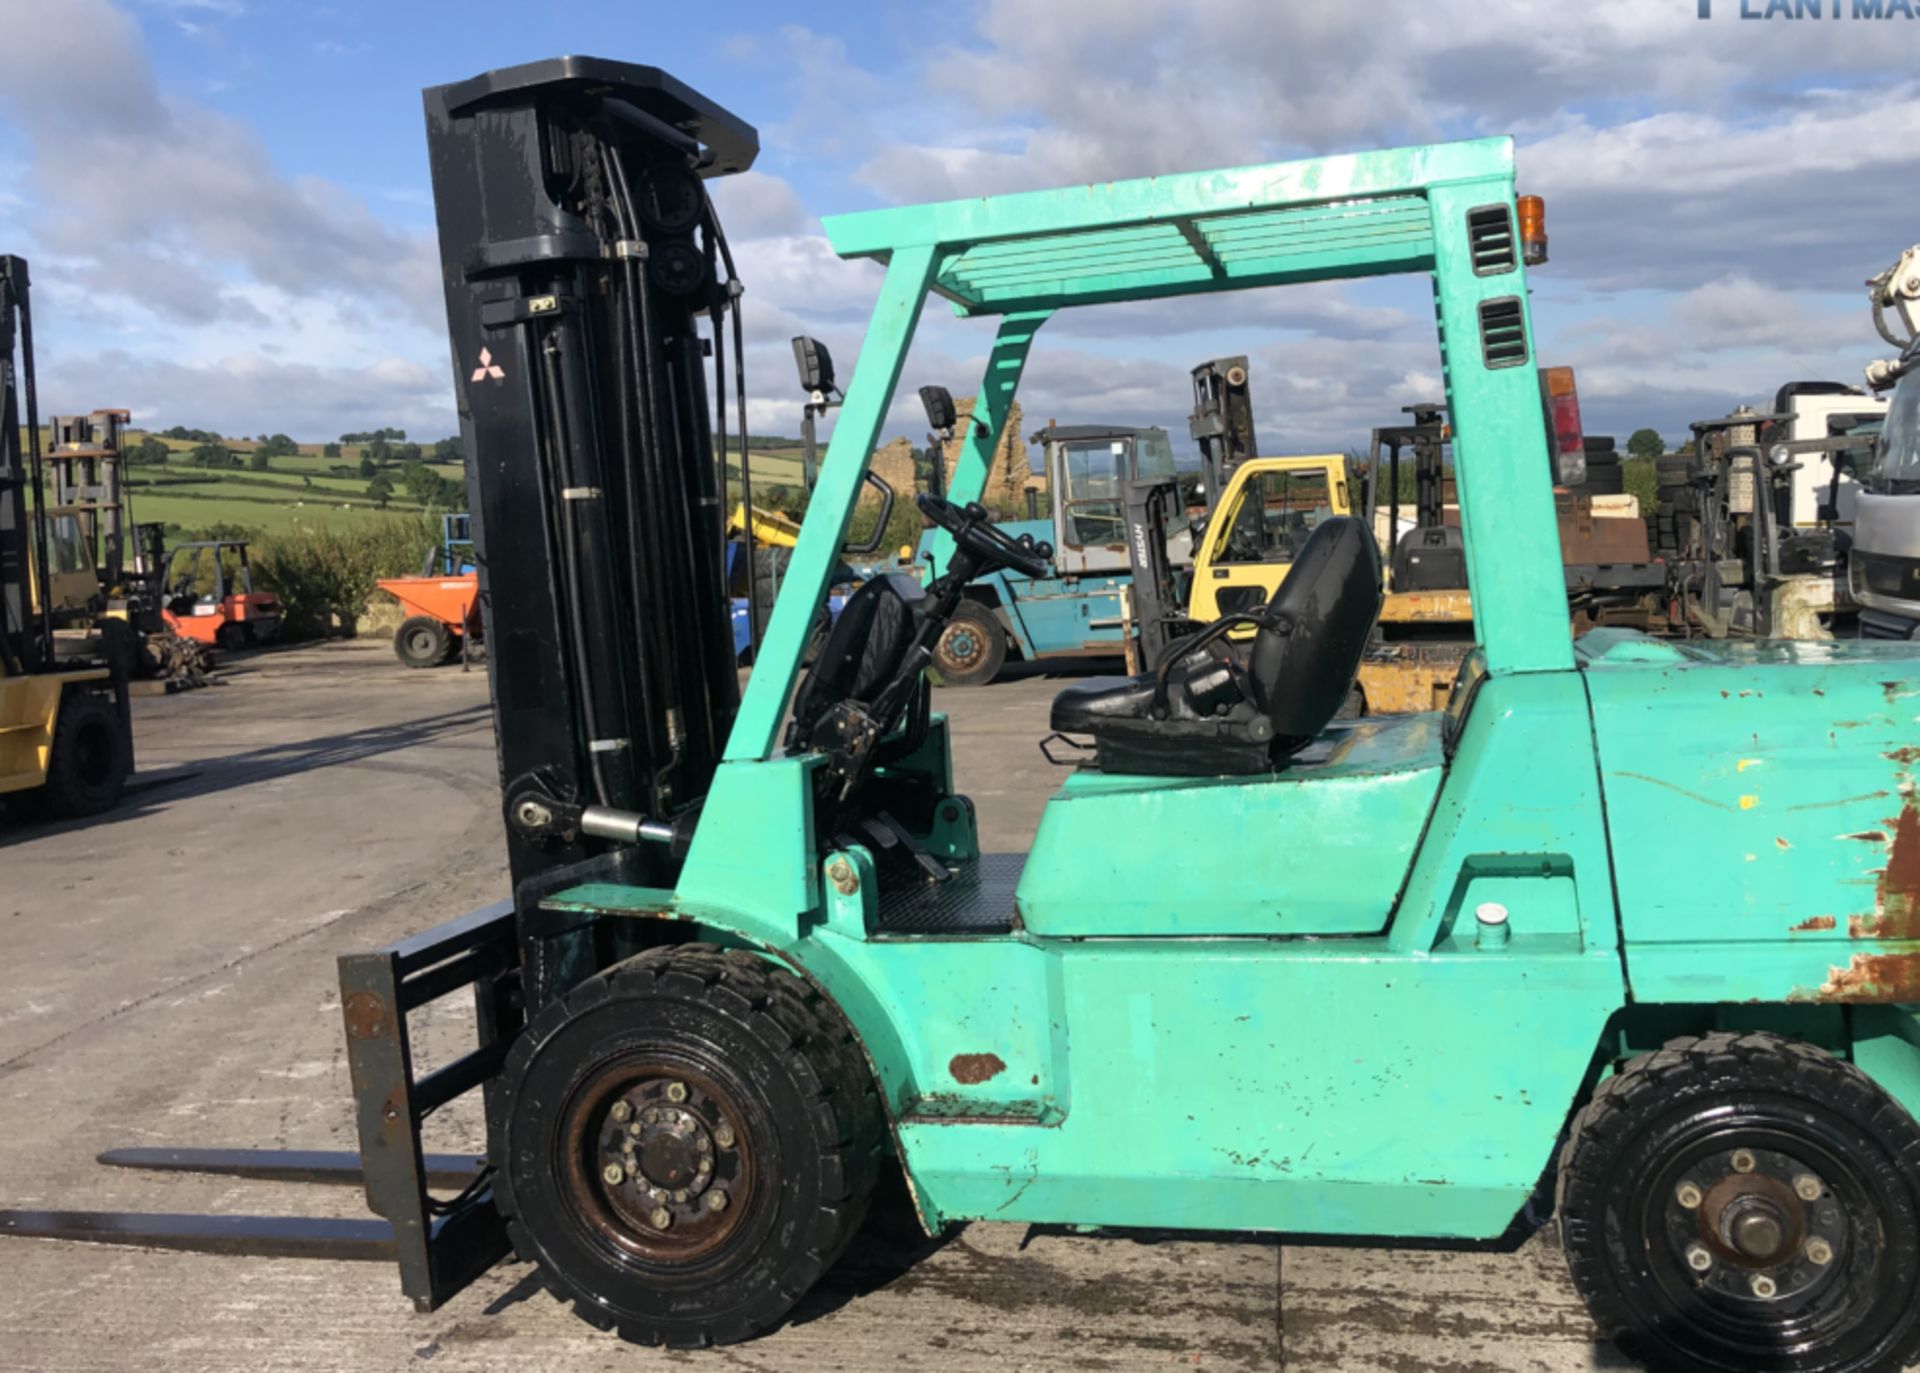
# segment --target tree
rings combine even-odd
[[[326,458],[338,458],[342,456],[342,448],[339,442],[330,442],[323,446],[322,456]]]
[[[456,436],[441,439],[434,444],[434,461],[438,463],[464,463],[464,450],[460,439]]]
[[[385,437],[377,435],[365,444],[363,451],[364,457],[378,464],[384,464],[390,461],[393,455],[392,450]]]
[[[1627,446],[1630,455],[1637,458],[1650,459],[1662,456],[1667,452],[1665,442],[1657,432],[1650,428],[1640,428],[1630,436]]]
[[[166,444],[152,435],[147,435],[129,454],[129,462],[136,465],[153,465],[164,464],[168,459],[170,450]]]
[[[189,459],[197,466],[212,468],[230,468],[238,465],[238,458],[220,442],[203,442],[193,449]]]
[[[394,487],[390,478],[384,474],[378,474],[370,481],[365,494],[374,501],[379,508],[385,509],[394,491]]]
[[[364,449],[357,468],[359,476],[363,479],[373,479],[378,471],[377,465],[370,451]]]
[[[262,472],[270,470],[271,455],[265,447],[258,447],[249,456],[249,466],[253,471]]]

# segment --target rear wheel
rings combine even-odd
[[[448,660],[453,641],[450,631],[441,621],[429,616],[413,616],[404,621],[395,632],[394,647],[398,659],[409,668],[421,669],[435,667]]]
[[[990,683],[998,674],[1006,659],[1006,637],[992,610],[976,602],[962,602],[934,647],[932,664],[944,684],[952,686],[975,686]]]
[[[1573,1278],[1602,1331],[1632,1355],[1659,1369],[1851,1373],[1902,1367],[1920,1354],[1920,1128],[1903,1108],[1857,1069],[1819,1050],[1769,1034],[1716,1034],[1674,1042],[1607,1079],[1575,1122],[1561,1158],[1558,1183],[1561,1232]]]
[[[498,1199],[518,1253],[537,1264],[547,1286],[589,1322],[640,1343],[696,1347],[745,1339],[772,1329],[839,1256],[865,1216],[880,1165],[884,1121],[864,1059],[840,1015],[794,975],[746,952],[691,945],[651,951],[588,980],[536,1018],[510,1054],[491,1130]]]
[[[40,808],[55,818],[76,818],[102,813],[116,804],[122,795],[130,768],[128,745],[115,704],[109,698],[96,694],[69,693],[61,702],[53,733],[46,781],[40,793]]]
[[[215,643],[220,649],[231,652],[241,650],[248,645],[249,640],[244,626],[238,622],[228,621],[220,625],[215,631]]]

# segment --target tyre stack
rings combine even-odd
[[[1694,458],[1685,454],[1668,454],[1655,459],[1657,502],[1656,511],[1650,517],[1650,541],[1657,555],[1671,560],[1684,554],[1689,548],[1699,513],[1700,490],[1692,484]]]
[[[1587,474],[1586,489],[1592,495],[1620,495],[1625,489],[1621,459],[1613,436],[1587,436],[1584,440],[1586,470]]]

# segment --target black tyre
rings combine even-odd
[[[453,636],[445,624],[432,616],[415,616],[407,619],[396,630],[393,643],[396,656],[408,668],[423,669],[438,666],[448,660],[453,644]]]
[[[1592,495],[1621,495],[1625,490],[1623,469],[1616,465],[1609,466],[1589,466],[1587,487]]]
[[[1693,458],[1685,455],[1667,455],[1655,459],[1656,484],[1663,487],[1688,485]]]
[[[1558,1197],[1561,1232],[1573,1278],[1601,1331],[1631,1355],[1658,1369],[1848,1373],[1900,1368],[1920,1357],[1920,1130],[1907,1112],[1859,1070],[1819,1050],[1766,1033],[1718,1033],[1673,1042],[1605,1081],[1575,1121],[1559,1162]]]
[[[689,945],[650,951],[586,981],[537,1017],[509,1054],[490,1125],[496,1196],[519,1256],[537,1264],[546,1286],[592,1324],[638,1343],[698,1347],[747,1339],[773,1328],[840,1255],[865,1217],[880,1165],[884,1136],[882,1112],[860,1049],[839,1014],[795,975],[749,953]]]
[[[248,646],[249,640],[245,627],[237,622],[229,621],[220,625],[215,631],[215,643],[218,648],[231,652],[238,651]]]
[[[991,609],[976,602],[962,602],[933,649],[933,666],[943,684],[950,686],[976,686],[988,684],[995,679],[1006,659],[1007,647],[1005,633]]]
[[[61,701],[52,737],[47,776],[38,798],[38,808],[54,818],[75,818],[99,814],[113,807],[123,794],[131,763],[129,746],[116,705],[110,698],[99,694],[68,692]]]

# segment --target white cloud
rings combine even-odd
[[[405,358],[384,358],[360,367],[325,366],[246,353],[184,364],[110,348],[97,353],[52,355],[41,364],[42,396],[90,397],[131,409],[140,424],[206,426],[230,433],[285,432],[316,441],[354,428],[355,417],[376,417],[414,433],[438,436],[455,430],[447,372]]]
[[[363,203],[319,178],[283,176],[254,131],[233,119],[160,93],[132,19],[103,0],[68,0],[61,6],[31,6],[9,21],[9,41],[0,48],[0,107],[8,111],[31,148],[30,180],[42,209],[28,224],[39,248],[91,266],[90,278],[99,289],[199,323],[233,307],[229,283],[237,275],[298,294],[396,304],[417,320],[433,320],[437,310],[437,264],[430,239],[380,221]],[[90,72],[88,99],[73,99],[71,72]],[[241,309],[239,323],[257,323]]]

